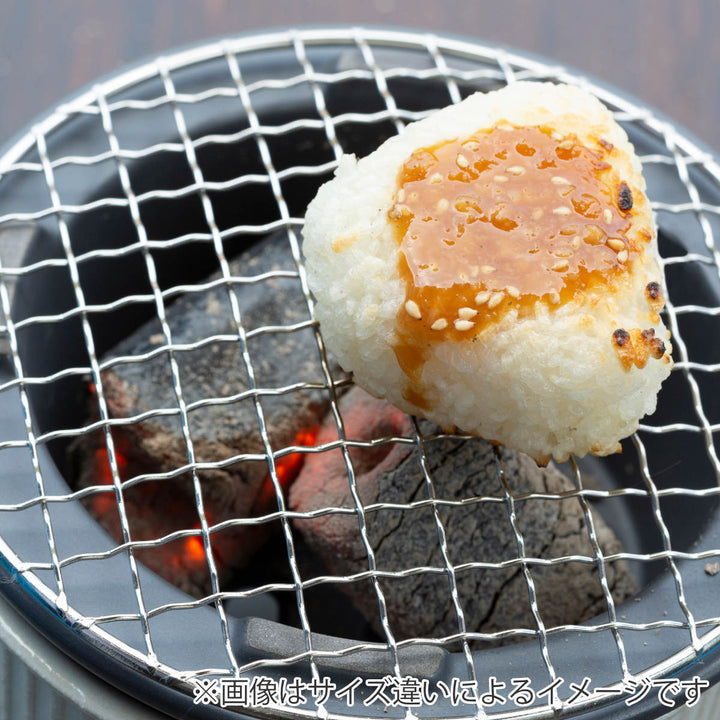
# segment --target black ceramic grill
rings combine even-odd
[[[2,357],[0,387],[0,589],[34,624],[81,664],[143,701],[178,717],[572,717],[592,710],[594,717],[656,717],[669,709],[658,697],[663,687],[679,708],[694,680],[713,682],[717,675],[720,468],[714,437],[720,427],[720,277],[715,239],[720,211],[720,167],[708,152],[656,112],[600,84],[535,58],[461,39],[379,29],[335,28],[275,32],[230,38],[162,57],[105,80],[55,109],[7,147],[0,158],[0,284]],[[424,458],[429,437],[416,422],[410,434],[348,439],[337,400],[350,385],[325,352],[302,265],[301,234],[305,206],[345,152],[365,155],[406,124],[478,90],[491,90],[519,80],[561,81],[580,85],[599,96],[625,128],[641,159],[657,221],[668,291],[665,318],[672,332],[675,366],[659,397],[658,409],[624,445],[622,455],[574,461],[563,469],[573,486],[564,492],[517,492],[497,459],[497,493],[460,498],[443,496]],[[354,516],[367,565],[359,574],[334,575],[307,561],[297,526],[304,514],[290,509],[282,483],[283,459],[339,450],[346,460],[352,506],[317,508],[311,516]],[[364,504],[355,484],[351,448],[407,445],[424,474],[423,494],[406,504]],[[444,578],[455,630],[440,637],[397,637],[385,600],[391,582],[425,574]],[[458,588],[464,574],[512,570],[522,580],[533,623],[476,631]],[[596,568],[604,612],[580,624],[548,624],[537,601],[537,572],[571,563]],[[379,565],[367,530],[375,514],[429,512],[435,525],[439,562],[389,570]],[[592,553],[544,557],[528,554],[518,508],[570,499],[579,504]],[[456,560],[446,539],[453,508],[493,504],[505,513],[515,541],[510,556],[490,563],[480,547],[474,557]],[[268,401],[311,391],[323,396],[338,436],[330,443],[274,445],[268,425]],[[204,474],[244,464],[265,467],[272,502],[259,513],[211,519]],[[159,420],[175,423],[185,457],[176,467],[126,474],[115,431]],[[153,536],[135,536],[127,498],[146,483],[173,489],[182,481],[192,501],[193,523]],[[259,443],[209,460],[199,454],[193,419],[207,410],[243,403],[249,408]],[[166,403],[126,418],[112,413],[106,372],[123,367],[149,368],[162,361],[170,376]],[[311,376],[265,385],[256,348],[263,337],[287,338],[309,332],[314,345]],[[189,352],[211,353],[218,346],[235,348],[247,385],[204,396],[183,364]],[[167,320],[175,303],[217,290],[233,332],[206,329],[187,342]],[[185,546],[192,542],[204,575],[200,591],[189,595],[144,566],[143,552]],[[282,281],[293,284],[301,317],[247,324],[246,290]],[[224,532],[271,527],[277,532],[229,581],[224,579],[216,547]],[[78,483],[73,450],[93,435],[105,455],[107,482]],[[367,583],[375,598],[379,632],[370,630],[341,590],[353,583]],[[270,242],[281,243],[284,265],[260,272],[244,269],[243,252]],[[641,588],[636,596],[618,605],[607,580],[619,562],[627,565]],[[155,332],[144,350],[116,350],[138,328],[154,322]],[[623,544],[619,552],[604,554],[595,528],[601,516]],[[107,534],[96,519],[99,505],[114,514],[118,534]],[[307,690],[301,699],[289,689],[296,680]]]

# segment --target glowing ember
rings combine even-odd
[[[178,482],[191,483],[190,478],[178,478],[172,482],[148,480],[123,488],[123,498],[130,538],[133,542],[154,541],[172,533],[190,528],[199,532],[201,527],[192,493],[178,491]],[[207,555],[202,534],[198,533],[154,546],[135,550],[136,557],[148,567],[183,589],[198,595],[196,588],[207,587],[209,580]],[[210,539],[212,554],[219,572],[237,563],[237,557],[249,556],[268,539],[275,528],[271,523],[262,523],[251,529],[214,532]],[[117,543],[123,542],[123,528],[114,492],[104,491],[91,495],[87,501],[89,510]],[[114,430],[113,437],[118,475],[121,483],[154,470],[146,462],[141,465],[129,449],[127,438],[120,432]],[[113,486],[113,477],[108,450],[102,435],[97,434],[97,445],[90,456],[92,485]],[[277,477],[283,491],[287,490],[302,469],[305,453],[295,452],[277,459],[275,465]],[[256,517],[271,513],[277,509],[277,497],[271,478],[268,474],[257,493],[251,516]],[[314,444],[318,427],[299,431],[292,444],[299,447],[309,447]],[[205,514],[210,528],[215,522],[212,501],[208,498],[205,505]]]
[[[285,492],[296,478],[302,467],[305,457],[305,453],[292,453],[281,457],[275,461],[276,474],[281,488]],[[277,495],[270,475],[268,475],[261,488],[254,506],[254,515],[262,515],[277,509]],[[300,447],[313,447],[320,427],[302,430],[298,433],[293,444]]]
[[[204,544],[201,536],[195,535],[185,538],[183,552],[185,562],[189,565],[198,567],[202,566],[207,562]],[[200,529],[199,523],[195,529]]]
[[[148,480],[123,490],[123,499],[131,541],[153,541],[171,533],[189,528],[200,530],[195,504],[184,496],[179,495],[171,485]],[[134,550],[136,557],[153,570],[170,581],[181,586],[183,582],[191,583],[191,587],[202,583],[204,577],[209,575],[204,544],[201,536],[193,535],[153,547]],[[116,493],[104,491],[88,497],[88,509],[117,543],[123,542],[123,527],[118,510]],[[98,435],[100,446],[95,449],[92,456],[92,476],[94,485],[113,486],[113,478],[108,450],[103,437]],[[148,470],[130,460],[125,438],[119,433],[113,434],[119,481],[124,482]],[[207,522],[212,523],[209,512]],[[213,548],[214,557],[218,560],[217,554]]]
[[[99,448],[95,451],[95,463],[97,484],[104,485],[113,485],[113,477],[107,447],[104,446]],[[116,506],[116,499],[114,493],[103,492],[93,497],[91,502],[96,515],[103,516],[115,510]],[[118,472],[121,479],[122,479],[127,467],[127,461],[124,455],[116,450],[116,457]]]

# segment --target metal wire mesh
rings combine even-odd
[[[720,419],[712,393],[720,363],[688,329],[688,321],[700,323],[704,338],[718,331],[716,299],[693,293],[686,283],[696,275],[713,288],[720,267],[714,241],[720,208],[713,194],[720,182],[720,167],[664,120],[605,89],[561,69],[505,51],[434,36],[394,32],[337,29],[278,33],[228,40],[162,58],[99,85],[59,108],[24,136],[0,158],[0,201],[8,188],[20,185],[24,190],[0,206],[0,302],[9,369],[0,396],[16,398],[23,429],[0,438],[0,458],[16,457],[33,478],[32,493],[2,489],[0,519],[23,514],[42,527],[46,545],[37,553],[2,536],[0,550],[22,580],[73,625],[192,694],[192,681],[205,678],[238,677],[271,669],[308,667],[312,679],[320,681],[323,663],[384,647],[389,654],[391,676],[404,677],[402,652],[415,647],[459,649],[458,675],[478,686],[475,707],[462,711],[471,717],[512,717],[509,707],[488,707],[480,699],[487,672],[475,647],[498,640],[529,638],[548,684],[562,677],[550,640],[573,632],[589,640],[607,634],[614,658],[598,692],[569,706],[570,691],[538,700],[523,717],[544,717],[553,712],[570,714],[603,702],[624,682],[660,677],[709,649],[718,635],[720,617],[704,610],[688,592],[686,574],[720,556],[716,538],[702,538],[693,549],[675,537],[665,517],[669,502],[684,502],[690,510],[717,499],[720,468],[714,438]],[[517,494],[497,465],[500,495],[454,499],[440,496],[426,461],[426,438],[416,422],[411,436],[349,440],[337,396],[346,381],[333,375],[317,325],[301,255],[302,208],[285,197],[291,183],[306,182],[313,188],[329,175],[351,142],[353,128],[383,137],[430,112],[427,97],[416,103],[394,96],[395,83],[403,80],[445,88],[435,106],[457,101],[473,90],[495,87],[521,79],[564,81],[583,85],[607,103],[623,126],[657,141],[657,150],[641,156],[661,230],[683,237],[683,247],[664,245],[669,294],[665,312],[673,335],[675,392],[687,399],[681,411],[665,404],[624,447],[629,473],[609,488],[588,487],[582,463],[572,462],[573,492]],[[321,453],[340,448],[351,489],[352,507],[326,507],[311,515],[356,515],[368,570],[353,576],[305,575],[297,558],[295,520],[311,516],[288,509],[277,471],[277,461],[293,453]],[[274,523],[280,524],[290,578],[232,591],[220,585],[212,538],[225,529]],[[338,650],[317,645],[308,609],[308,593],[319,587],[369,581],[374,591],[382,633],[380,645],[356,639]],[[535,625],[490,633],[470,632],[457,581],[459,575],[488,567],[496,570],[517,569],[523,576]],[[271,593],[293,593],[303,647],[287,656],[238,656],[227,603]],[[446,577],[458,631],[448,637],[396,639],[382,580],[434,573]],[[380,444],[407,444],[417,455],[425,482],[425,497],[404,505],[364,504],[358,491],[350,448]],[[606,617],[582,626],[547,626],[538,603],[534,576],[538,568],[575,562],[595,565],[607,610]],[[369,515],[387,510],[432,512],[443,564],[390,571],[379,568],[366,529]],[[278,509],[260,517],[237,518],[214,525],[208,520],[200,473],[250,461],[266,462]],[[441,509],[476,503],[504,505],[516,542],[516,555],[501,563],[453,561]],[[133,538],[125,507],[125,493],[144,482],[172,480],[189,475],[199,524],[150,541]],[[581,503],[593,556],[529,557],[516,512],[518,503],[568,500]],[[263,400],[312,388],[326,392],[338,440],[312,447],[272,447]],[[201,599],[171,600],[147,591],[148,579],[136,552],[191,537],[200,538],[212,590]],[[187,461],[172,471],[122,478],[112,429],[161,417],[179,422]],[[257,379],[252,340],[267,333],[292,333],[312,327],[319,352],[318,382],[266,388]],[[166,358],[173,376],[172,405],[127,418],[112,417],[105,394],[103,373],[124,364],[143,363]],[[213,463],[198,458],[191,417],[204,408],[243,401],[252,403],[263,452],[237,452]],[[107,449],[112,485],[65,490],[47,487],[48,448],[100,431]],[[219,343],[237,344],[250,390],[191,400],[177,357]],[[662,564],[675,590],[656,615],[630,618],[615,604],[607,579],[609,568],[622,560],[638,567]],[[604,501],[612,513],[619,503],[647,504],[659,545],[653,552],[624,551],[607,556],[601,549],[590,504]],[[224,288],[234,333],[205,336],[190,344],[175,342],[166,309],[177,297]],[[237,289],[279,278],[296,280],[304,298],[304,321],[248,328]],[[122,542],[97,548],[55,531],[61,509],[99,495],[113,496],[123,532]],[[96,389],[96,419],[74,425],[38,427],[32,398],[36,390],[88,378]],[[141,355],[119,356],[98,349],[98,325],[130,307],[158,320],[158,346]],[[283,231],[293,266],[253,277],[233,275],[228,256],[241,242]],[[52,332],[68,323],[78,323],[81,353],[70,353],[47,374],[37,375],[23,350],[28,331]],[[167,637],[195,617],[194,610],[212,616],[216,631],[206,641],[221,648],[212,665],[197,655],[177,665],[163,652]],[[110,561],[129,592],[101,612],[88,613],[75,586],[76,569]],[[201,244],[212,250],[217,277],[167,285],[156,262],[162,252]],[[134,256],[145,272],[140,288],[101,303],[87,297],[88,274]],[[15,290],[30,276],[70,285],[72,305],[17,315]],[[85,216],[128,224],[128,241],[117,247],[86,245],[73,233]],[[178,234],[147,223],[147,208],[163,202],[172,215],[180,203],[198,203],[200,223]],[[271,198],[273,216],[254,223],[228,211],[218,198],[250,189]],[[12,241],[28,225],[48,227],[60,239],[60,252],[14,258]],[[659,661],[628,652],[627,638],[661,631],[674,630],[683,638]],[[240,147],[255,157],[252,171],[215,176],[205,167],[204,154]],[[353,81],[374,87],[375,105],[335,114],[328,96]],[[682,446],[699,458],[700,477],[687,482],[679,454],[677,468],[659,467],[653,462],[658,442]],[[323,141],[308,164],[290,164],[275,149],[276,141],[316,132]],[[307,115],[278,124],[266,119],[266,98],[291,93],[307,99]],[[76,179],[114,174],[114,189],[101,197],[75,197]],[[195,121],[196,110],[207,116],[232,105],[244,120],[229,130]],[[141,179],[133,169],[169,160],[178,173]],[[328,715],[327,707],[284,708],[299,715]],[[272,61],[278,50],[295,59],[282,66]],[[338,62],[328,69],[321,51],[329,48]],[[84,132],[72,135],[73,123],[81,123]],[[140,145],[132,128],[143,127]]]

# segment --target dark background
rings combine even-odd
[[[543,55],[563,65],[592,75],[630,93],[665,113],[716,150],[720,150],[720,77],[720,2],[713,0],[353,0],[63,0],[0,0],[0,145],[36,116],[80,87],[126,63],[207,38],[271,26],[324,25],[332,23],[375,24],[421,28],[441,33],[457,33]]]

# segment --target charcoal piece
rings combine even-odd
[[[501,563],[518,558],[517,540],[510,521],[493,445],[483,440],[439,437],[425,440],[427,464],[438,500],[456,502],[436,506],[446,534],[449,557],[454,566],[466,563]],[[492,632],[516,628],[537,629],[521,564],[502,568],[468,567],[455,573],[468,631]],[[364,514],[378,570],[394,572],[423,567],[445,568],[432,508],[428,504],[406,508],[369,508]],[[381,579],[390,625],[397,638],[449,636],[459,631],[446,573],[421,573]],[[349,447],[363,508],[376,503],[409,504],[428,499],[426,481],[414,443],[388,443],[369,449]],[[524,538],[526,557],[547,559],[578,555],[595,558],[578,498],[556,499],[518,498],[515,507],[518,527]],[[563,562],[549,566],[531,565],[539,609],[546,627],[569,623],[577,623],[603,612],[607,608],[595,563]],[[368,558],[360,536],[358,515],[333,512],[296,520],[296,526],[335,576],[368,571]],[[290,492],[291,509],[302,513],[324,508],[354,508],[345,462],[339,449],[310,455]],[[396,409],[354,388],[339,401],[347,435],[351,441],[413,436],[410,420]],[[502,448],[499,457],[513,496],[529,493],[560,493],[573,489],[572,482],[553,466],[539,468],[531,458]],[[340,584],[382,638],[377,597],[369,583]],[[609,587],[617,603],[634,593],[637,585],[624,563],[607,564]],[[620,543],[596,511],[593,518],[600,547],[605,555],[621,551]],[[336,423],[329,417],[319,432],[317,446],[337,438]],[[423,435],[440,432],[423,421]]]
[[[232,288],[238,303],[235,314],[225,283],[184,295],[167,307],[166,319],[176,348],[173,354],[185,404],[191,407],[186,420],[197,463],[229,462],[226,467],[197,470],[209,524],[273,512],[277,507],[266,460],[230,461],[239,454],[266,454],[257,409],[252,396],[230,401],[226,399],[250,391],[251,385],[236,321],[237,314],[248,337],[246,348],[254,374],[254,388],[272,391],[302,383],[325,384],[320,355],[299,277],[257,277],[274,271],[296,272],[286,235],[278,234],[251,246],[230,265],[234,279],[256,278],[251,282],[233,281]],[[152,358],[116,364],[102,374],[102,386],[112,418],[127,418],[157,409],[173,409],[175,413],[115,427],[113,433],[122,457],[122,479],[146,473],[171,473],[189,463],[187,444],[179,412],[175,381],[161,323],[156,317],[116,345],[104,359],[126,356],[135,358],[156,351]],[[168,479],[141,483],[127,490],[132,539],[153,539],[175,530],[199,527],[191,474],[187,472]],[[273,451],[295,443],[299,433],[318,426],[328,407],[329,391],[323,387],[259,396],[266,430]],[[213,535],[213,547],[226,570],[244,565],[268,532],[259,524],[250,529]],[[73,447],[74,461],[80,465],[79,486],[99,485],[97,458],[106,445],[99,433],[86,437]],[[209,579],[202,555],[199,573],[191,573],[184,562],[178,570],[168,570],[166,557],[149,565],[196,596],[207,591]],[[109,513],[100,520],[119,541],[121,527],[116,513]],[[333,359],[328,360],[335,379],[343,375]],[[97,401],[92,397],[92,420],[97,418]],[[286,330],[306,322],[306,328]],[[218,273],[202,283],[219,279]]]

